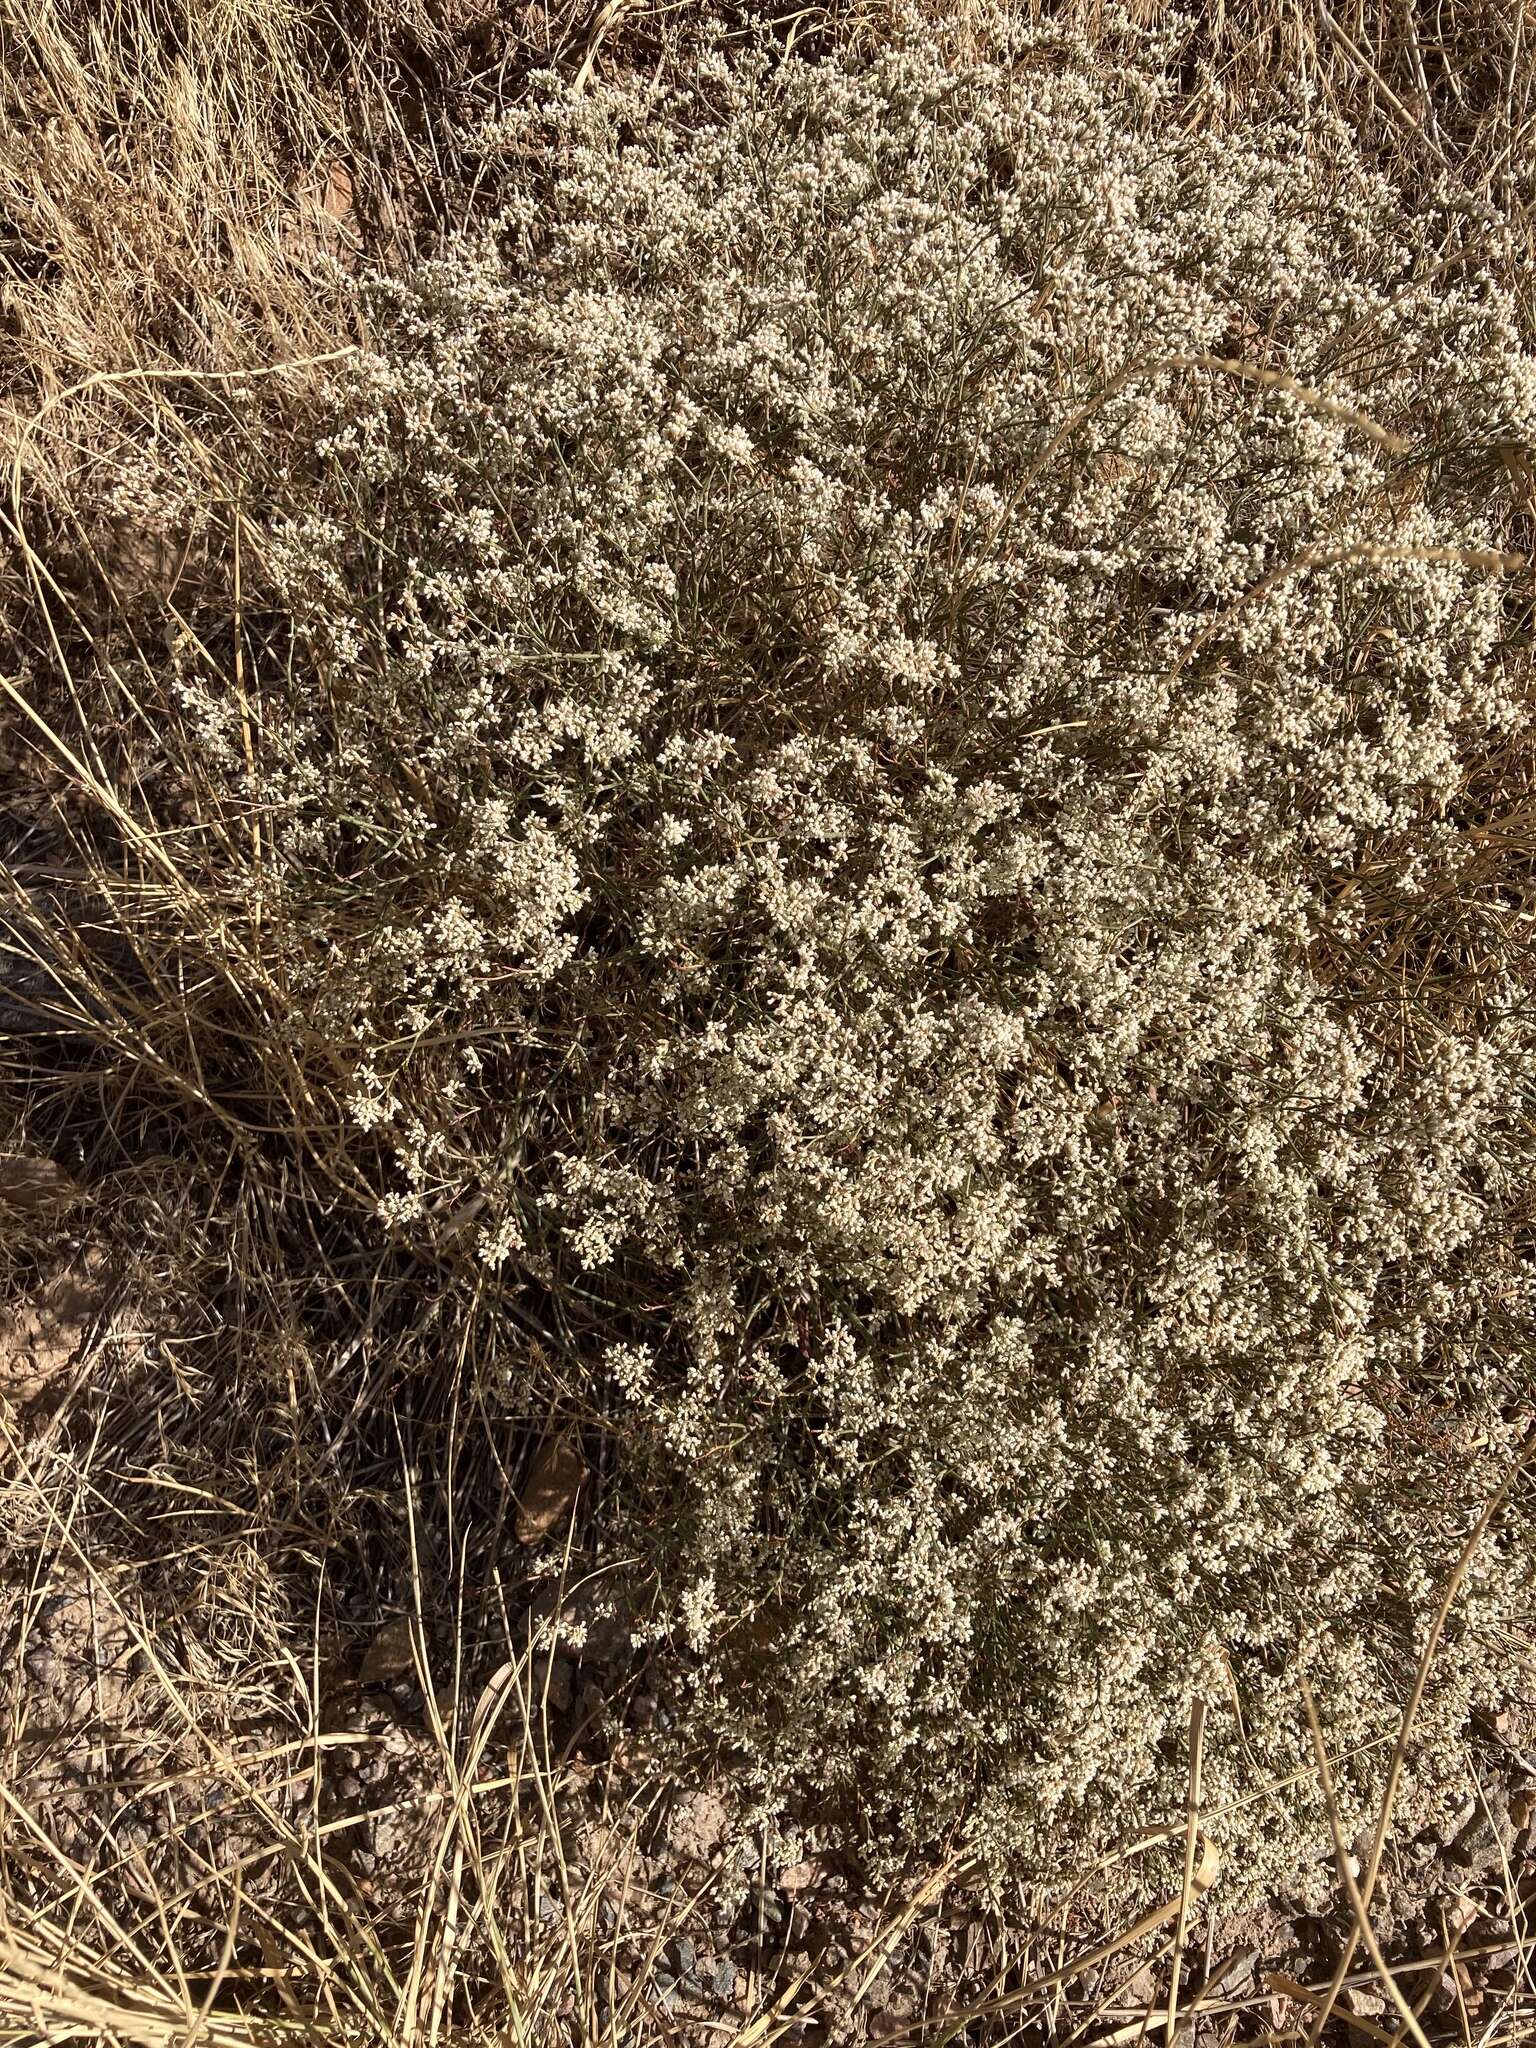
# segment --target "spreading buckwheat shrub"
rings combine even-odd
[[[1191,1702],[1206,1701],[1208,1830],[1252,1885],[1294,1865],[1306,1798],[1263,1789],[1311,1767],[1295,1673],[1305,1667],[1335,1747],[1345,1825],[1361,1818],[1446,1569],[1515,1444],[1529,1392],[1530,1276],[1517,1259],[1533,1076],[1531,924],[1488,794],[1525,742],[1517,456],[1536,439],[1536,370],[1486,259],[1501,223],[1433,190],[1416,219],[1321,117],[1229,136],[1173,128],[1149,79],[1092,80],[1058,59],[956,73],[905,47],[862,69],[707,53],[665,82],[546,92],[484,138],[496,223],[410,275],[363,285],[370,345],[332,384],[313,458],[274,478],[258,573],[291,651],[259,679],[260,718],[189,669],[179,684],[183,728],[261,817],[260,944],[292,998],[269,1025],[336,1108],[346,1183],[397,1237],[464,1264],[531,1359],[481,1395],[524,1415],[558,1382],[615,1431],[618,1466],[604,1508],[646,1633],[675,1647],[690,1734],[713,1739],[762,1813],[806,1811],[889,1854],[954,1835],[1034,1870],[1181,1814]],[[1516,1520],[1480,1550],[1420,1722],[1422,1799],[1471,1707],[1504,1684],[1531,1556]]]

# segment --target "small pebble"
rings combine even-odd
[[[736,1973],[734,1965],[728,1959],[720,1959],[714,1965],[710,1981],[710,1987],[715,1997],[728,2003],[734,1996],[736,1985]]]
[[[38,1684],[46,1684],[54,1677],[57,1661],[52,1651],[40,1645],[27,1652],[23,1663],[28,1677]]]
[[[1387,2010],[1387,1999],[1368,1987],[1355,1987],[1345,1986],[1340,1993],[1340,2003],[1355,2016],[1374,2021],[1384,2017]]]
[[[352,1865],[359,1875],[366,1877],[372,1875],[377,1866],[377,1857],[374,1851],[364,1848],[355,1848],[352,1853]]]
[[[341,1777],[336,1783],[335,1794],[338,1800],[350,1802],[362,1799],[363,1785],[358,1777],[350,1773]]]
[[[692,1939],[684,1935],[679,1935],[673,1943],[674,1960],[679,1974],[685,1976],[695,1971],[697,1956],[696,1945]]]
[[[1457,2008],[1457,1981],[1453,1971],[1442,1971],[1429,1997],[1429,2011],[1437,2017],[1446,2016]]]

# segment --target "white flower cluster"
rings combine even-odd
[[[267,539],[267,579],[313,669],[303,694],[271,680],[258,771],[282,878],[267,894],[303,1030],[338,1047],[354,1163],[399,1228],[468,1205],[477,1226],[453,1242],[624,1419],[621,1494],[692,1679],[693,1712],[770,1805],[804,1792],[898,1846],[963,1825],[1000,1858],[1042,1857],[1179,1811],[1190,1700],[1208,1699],[1211,1822],[1257,1883],[1295,1853],[1261,1788],[1306,1766],[1294,1666],[1303,1657],[1341,1743],[1390,1728],[1444,1564],[1529,1398],[1530,1281],[1509,1252],[1529,1151],[1534,965],[1518,946],[1518,892],[1486,851],[1487,760],[1522,743],[1501,445],[1536,433],[1536,377],[1481,247],[1498,225],[1432,206],[1410,221],[1337,132],[1312,118],[1234,138],[1171,131],[1149,86],[1122,93],[1060,64],[958,72],[904,47],[863,68],[704,55],[686,78],[549,96],[485,138],[497,224],[410,277],[367,286],[372,343]],[[1510,1547],[1478,1579],[1424,1725],[1445,1737],[1498,1665],[1493,1629],[1530,1565]],[[1353,1812],[1380,1754],[1339,1770]]]

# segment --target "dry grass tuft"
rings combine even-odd
[[[273,445],[313,429],[341,354],[372,340],[352,285],[359,268],[428,254],[484,197],[466,127],[508,105],[542,64],[590,84],[657,61],[675,9],[356,4],[0,4],[0,858],[0,1602],[14,1652],[0,1699],[0,2041],[180,2043],[670,2044],[688,2021],[667,2004],[676,1940],[713,1941],[712,1900],[740,1874],[705,1864],[669,1894],[652,1892],[662,1796],[624,1715],[655,1677],[642,1657],[588,1711],[560,1705],[562,1642],[527,1619],[561,1612],[614,1483],[607,1407],[567,1364],[556,1310],[531,1311],[467,1253],[480,1217],[446,1202],[408,1245],[371,1227],[376,1192],[340,1119],[349,1075],[318,1031],[307,1036],[267,945],[270,830],[259,809],[210,784],[156,695],[166,663],[230,679],[247,763],[261,740],[257,679],[302,668],[307,652],[268,601],[257,502]],[[1190,1809],[1126,1816],[1124,1853],[1078,1885],[993,1887],[959,1856],[904,1877],[835,1957],[743,1974],[698,2031],[751,2048],[838,2038],[1123,2046],[1151,2039],[1520,2041],[1536,2034],[1523,1876],[1505,1861],[1504,1934],[1448,1927],[1433,1954],[1296,1975],[1227,1953],[1206,1832],[1232,1818],[1202,1788],[1198,1745],[1177,1748]],[[1440,178],[1459,203],[1496,202],[1509,230],[1491,257],[1536,338],[1536,212],[1524,187],[1536,139],[1536,14],[1521,0],[1430,10],[1388,1],[1169,9],[933,3],[934,31],[960,57],[990,57],[1020,21],[1109,65],[1157,54],[1181,132],[1240,133],[1304,78],[1406,196]],[[1457,805],[1467,849],[1455,892],[1403,893],[1386,843],[1351,879],[1356,931],[1316,956],[1398,1060],[1484,1020],[1536,914],[1536,753],[1519,732],[1471,763]],[[733,30],[812,56],[887,41],[898,11],[878,0],[732,10]],[[1399,427],[1297,381],[1246,333],[1185,367],[1338,418],[1384,456],[1403,456]],[[1525,452],[1491,456],[1515,649],[1529,645],[1536,506]],[[1457,1460],[1483,1454],[1452,1412],[1379,1389],[1389,1431],[1448,1487],[1423,1530],[1452,1527]],[[892,1964],[918,1929],[941,1930],[966,1967],[896,2003]],[[592,1472],[551,1508],[534,1500],[542,1445],[580,1438]],[[1183,1880],[1116,1926],[1101,1906],[1139,1855]],[[1536,1214],[1505,1239],[1508,1342],[1523,1341]],[[1331,1823],[1336,1771],[1380,1775],[1391,1731],[1317,1754]],[[536,1346],[548,1409],[510,1427],[495,1392],[525,1373]],[[1459,1966],[1492,1949],[1509,1983],[1472,2023]],[[1312,1756],[1298,1752],[1293,1779],[1255,1782],[1252,1800],[1318,1806]],[[1342,1884],[1364,1923],[1387,1838],[1382,1826],[1358,1890],[1341,1842]],[[1348,2002],[1393,1977],[1385,2025]]]

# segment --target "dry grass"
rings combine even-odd
[[[143,835],[109,720],[87,719],[81,748],[58,628],[134,636],[145,591],[172,606],[198,560],[144,542],[119,482],[148,446],[207,483],[198,409],[354,340],[338,279],[357,259],[426,241],[469,197],[453,154],[450,113],[490,102],[546,56],[576,73],[655,49],[652,5],[531,6],[484,29],[486,11],[362,0],[336,17],[284,0],[223,0],[215,6],[0,0],[0,457],[9,563],[0,571],[0,752],[8,782],[0,927],[13,956],[0,1003],[0,1153],[50,1159],[76,1177],[35,1202],[0,1165],[0,1279],[19,1300],[71,1263],[91,1279],[33,1408],[0,1399],[4,1573],[16,1644],[60,1586],[88,1620],[90,1694],[79,1714],[96,1832],[61,1842],[37,1814],[58,1793],[59,1741],[11,1674],[0,1785],[0,2041],[188,2043],[666,2041],[676,2026],[654,1988],[666,1944],[704,1919],[716,1871],[669,1900],[635,1897],[635,1868],[656,1816],[612,1760],[606,1775],[550,1736],[551,1660],[512,1619],[538,1587],[508,1535],[536,1446],[499,1443],[475,1398],[498,1364],[480,1300],[348,1238],[303,1079],[265,1057],[261,1017],[284,996],[231,941],[243,923],[184,859],[175,834]],[[872,1916],[866,1940],[836,1965],[749,1982],[712,2030],[746,2047],[860,2032],[881,2009],[883,1960],[920,1921],[970,1915],[976,1956],[952,1999],[878,2025],[885,2039],[1130,2043],[1191,2034],[1269,2042],[1317,2040],[1343,1993],[1371,1982],[1345,1958],[1331,1980],[1241,1978],[1208,1944],[1196,1771],[1190,1810],[1140,1838],[1187,1841],[1183,1892],[1124,1929],[1094,1928],[1093,1890],[984,1899],[965,1868],[938,1867]],[[1391,0],[1208,7],[1175,37],[1182,122],[1240,125],[1276,77],[1310,76],[1408,187],[1438,172],[1507,200],[1529,174],[1536,128],[1536,14],[1520,0],[1421,10]],[[390,1617],[409,1617],[409,1673],[421,1702],[409,1797],[420,1805],[409,1879],[386,1898],[360,1878],[322,1786],[357,1656]],[[148,1095],[136,1088],[135,971],[121,944],[168,895],[197,935],[207,981],[184,992],[201,1021]],[[1419,1001],[1475,1002],[1476,964],[1436,957],[1433,907],[1383,904],[1367,973]],[[1513,750],[1478,796],[1492,908],[1506,920],[1511,865],[1530,871],[1536,798],[1529,750]],[[1536,2037],[1532,1938],[1510,1873],[1516,1981],[1494,2013],[1440,2015],[1446,2037],[1494,2044]],[[1445,1967],[1477,1953],[1476,1928],[1398,1972],[1393,2020],[1343,2019],[1355,2040],[1421,2039]],[[785,41],[885,32],[884,0],[758,10]],[[1037,16],[1118,47],[1129,32],[1086,0]],[[198,1064],[221,1039],[250,1090],[236,1119]],[[151,1790],[172,1819],[148,1844],[121,1817]],[[986,46],[997,11],[981,3],[943,32]],[[118,721],[142,717],[125,659]],[[38,903],[68,903],[67,930],[38,922]],[[1140,0],[1131,14],[1157,27],[1169,10]]]
[[[0,1798],[0,2039],[256,2048],[296,2040],[329,2044],[585,2044],[600,2048],[711,2038],[748,2048],[821,2040],[1086,2044],[1099,2048],[1176,2038],[1265,2045],[1318,2038],[1331,2013],[1340,2038],[1520,2044],[1536,2031],[1535,1943],[1517,1873],[1507,1870],[1507,1931],[1486,1941],[1476,1920],[1445,1926],[1440,1948],[1390,1965],[1368,1935],[1369,1961],[1298,1979],[1203,1906],[1220,1867],[1206,1843],[1193,1729],[1189,1813],[1127,1841],[1127,1859],[1178,1835],[1188,1843],[1184,1882],[1174,1895],[1126,1924],[1106,1926],[1095,1904],[1104,1869],[1084,1870],[1070,1889],[989,1893],[957,1857],[868,1902],[847,1953],[747,1976],[712,2020],[691,2027],[675,2018],[666,1995],[676,1938],[710,1940],[709,1906],[728,1870],[677,1860],[686,1880],[662,1897],[645,1876],[661,1788],[642,1790],[619,1758],[595,1767],[551,1736],[550,1658],[513,1637],[490,1679],[462,1696],[424,1621],[436,1604],[414,1564],[404,1653],[425,1703],[408,1778],[363,1801],[374,1822],[410,1816],[409,1873],[387,1892],[361,1877],[346,1847],[360,1813],[328,1802],[334,1754],[390,1739],[336,1727],[331,1642],[272,1630],[264,1575],[204,1583],[204,1608],[179,1635],[147,1609],[138,1530],[129,1567],[82,1544],[97,1477],[75,1452],[63,1462],[6,1429],[11,1525],[30,1510],[35,1605],[47,1585],[80,1588],[91,1618],[96,1716],[86,1721],[100,1770],[81,1774],[106,1820],[86,1848],[39,1796],[59,1732],[11,1712]],[[917,1930],[961,1929],[968,1967],[893,2006],[888,1963]],[[1518,1972],[1471,2033],[1464,2012],[1427,2011],[1442,1983],[1491,1953]],[[209,1668],[209,1636],[243,1609],[250,1633],[233,1648],[238,1671]],[[1384,2029],[1348,2002],[1385,1984],[1412,2024]],[[162,1836],[122,1826],[123,1816],[158,1798],[174,1818]],[[1370,1924],[1342,1842],[1340,1892]],[[419,1533],[416,1490],[405,1474],[408,1553]],[[135,1675],[132,1697],[105,1697],[125,1663]],[[165,1486],[152,1529],[183,1489]]]

